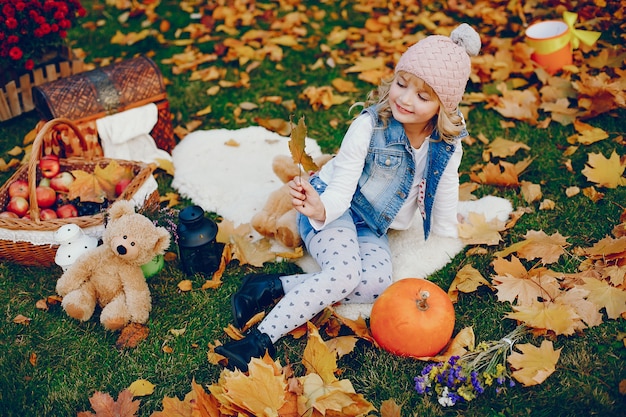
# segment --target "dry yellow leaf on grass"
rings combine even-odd
[[[224,370],[220,377],[220,384],[221,394],[216,396],[222,404],[226,404],[230,407],[234,406],[242,409],[254,416],[263,417],[273,417],[278,415],[278,410],[285,404],[285,394],[287,385],[285,375],[281,373],[279,365],[257,358],[252,358],[247,375],[239,370],[232,371]]]
[[[488,161],[494,157],[501,158],[505,158],[514,155],[521,149],[530,150],[529,146],[523,143],[514,141],[507,140],[503,138],[498,137],[486,147],[483,153],[483,160]]]
[[[466,244],[474,244],[497,245],[502,239],[499,231],[505,230],[505,223],[495,218],[488,222],[486,220],[484,215],[480,213],[469,212],[468,218],[458,225],[459,238]]]
[[[615,188],[626,185],[626,179],[623,175],[626,168],[626,162],[623,162],[618,154],[614,150],[609,159],[605,158],[601,153],[590,153],[585,168],[581,171],[583,175],[585,175],[589,181],[608,188]]]
[[[184,292],[191,291],[192,289],[192,281],[190,280],[181,280],[177,285],[180,291]]]
[[[583,278],[584,283],[581,287],[589,292],[587,299],[595,304],[600,308],[605,308],[607,315],[609,319],[616,319],[626,312],[626,291],[620,288],[612,286],[607,282],[593,278]]]
[[[484,285],[490,287],[489,283],[476,268],[469,264],[462,267],[456,275],[448,290],[448,294],[452,302],[455,303],[458,301],[458,292],[460,291],[466,293],[474,292],[479,286]]]
[[[147,380],[143,379],[138,379],[131,384],[127,389],[132,393],[134,397],[143,396],[151,395],[154,391],[155,385]]]
[[[540,384],[544,381],[555,371],[555,367],[560,357],[561,348],[554,351],[552,341],[543,340],[541,346],[538,348],[531,344],[519,344],[515,346],[521,353],[513,351],[506,360],[516,370],[512,372],[512,377],[514,378],[525,386],[531,386]]]
[[[586,327],[582,322],[581,318],[576,312],[573,307],[568,305],[549,302],[543,302],[533,301],[532,304],[524,306],[512,306],[514,313],[508,313],[505,317],[522,322],[531,328],[547,331],[551,331],[558,335],[573,335],[577,330],[581,330]]]
[[[540,185],[532,183],[528,181],[521,181],[521,194],[525,201],[529,204],[538,201],[543,197]]]

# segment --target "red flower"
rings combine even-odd
[[[13,17],[8,17],[10,18],[7,18],[5,23],[7,28],[11,30],[12,30],[17,28],[18,24],[17,20]]]
[[[19,47],[15,46],[9,50],[9,57],[14,60],[16,61],[21,59],[23,55],[23,53],[21,49]]]
[[[20,68],[29,70],[35,67],[43,52],[65,44],[67,32],[74,24],[78,18],[86,15],[86,11],[82,6],[80,0],[0,0],[0,68]]]

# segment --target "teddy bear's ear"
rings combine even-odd
[[[155,232],[157,235],[157,240],[153,249],[154,253],[163,254],[169,248],[170,244],[171,236],[169,232],[165,228],[161,227],[157,227]]]
[[[131,214],[135,213],[135,206],[133,202],[128,200],[120,200],[115,202],[109,207],[108,211],[109,219],[113,220],[118,219],[124,215]]]

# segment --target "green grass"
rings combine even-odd
[[[157,385],[154,394],[141,398],[140,416],[147,416],[160,409],[163,396],[182,398],[191,388],[191,380],[207,385],[217,382],[221,369],[207,362],[207,344],[228,338],[222,330],[231,322],[229,300],[241,277],[254,269],[234,262],[227,267],[223,285],[215,290],[178,291],[177,282],[186,278],[174,262],[149,281],[154,301],[149,326],[150,336],[135,349],[118,351],[114,346],[118,334],[105,331],[96,318],[84,324],[71,319],[55,304],[47,311],[37,310],[35,302],[52,294],[61,269],[26,267],[5,262],[0,263],[0,304],[3,308],[0,326],[0,412],[3,416],[73,416],[79,411],[90,410],[89,397],[96,391],[109,392],[113,397],[140,377]],[[490,391],[467,405],[451,409],[441,408],[434,399],[418,396],[413,389],[413,378],[423,369],[424,362],[396,357],[361,340],[354,351],[338,361],[342,376],[378,408],[384,400],[393,399],[403,407],[403,416],[619,416],[626,407],[626,399],[617,387],[626,377],[624,338],[624,319],[605,322],[576,336],[552,338],[555,348],[563,348],[555,373],[539,386],[525,388],[519,385],[498,395]],[[606,198],[596,204],[581,194],[567,199],[565,189],[571,185],[590,186],[581,172],[590,152],[600,152],[607,157],[614,150],[623,155],[624,147],[614,139],[626,131],[624,109],[586,121],[611,133],[610,139],[579,149],[571,158],[572,172],[565,170],[563,152],[575,129],[554,124],[543,130],[519,121],[514,128],[501,128],[502,116],[478,105],[469,112],[468,126],[473,136],[482,133],[492,140],[497,136],[526,143],[530,148],[510,160],[534,157],[533,163],[520,179],[541,184],[544,197],[556,201],[556,210],[539,210],[536,203],[503,238],[502,244],[489,248],[487,255],[468,256],[463,252],[430,278],[446,290],[461,267],[472,263],[486,278],[492,274],[493,253],[521,240],[529,229],[566,235],[572,247],[587,247],[611,233],[626,205],[626,187],[602,190]],[[310,136],[317,138],[324,152],[335,152],[350,120],[349,105],[364,99],[371,86],[352,75],[348,77],[359,89],[346,104],[315,112],[299,95],[305,86],[328,86],[335,77],[344,77],[345,65],[311,71],[308,67],[325,56],[314,43],[300,52],[284,47],[285,55],[280,64],[266,61],[251,72],[251,88],[226,88],[212,98],[204,93],[214,83],[190,82],[187,74],[173,75],[169,65],[159,65],[169,82],[167,90],[175,125],[191,121],[194,113],[210,104],[214,111],[202,119],[202,129],[224,128],[235,129],[255,124],[255,118],[267,119],[305,116]],[[109,39],[118,29],[124,33],[140,30],[140,18],[121,24],[116,20],[120,12],[98,0],[82,1],[90,12],[85,21],[105,21],[95,32],[77,27],[69,34],[74,46],[86,50],[88,63],[107,58],[131,57],[138,53],[150,53],[158,64],[184,48],[160,44],[153,37],[129,46],[111,45]],[[472,325],[478,341],[500,338],[515,327],[514,321],[503,318],[511,310],[508,304],[498,302],[494,293],[482,287],[477,292],[460,295],[456,310],[456,330]],[[352,10],[352,1],[325,1],[313,6],[328,11],[324,19],[311,21],[306,25],[309,35],[321,39],[335,27],[363,26],[366,17]],[[5,156],[39,120],[35,112],[1,123],[0,156]],[[236,122],[233,112],[239,103],[277,94],[296,103],[295,115],[281,105],[266,102],[240,116],[245,122]],[[191,21],[174,0],[162,0],[157,12],[177,29],[185,26]],[[298,364],[306,341],[285,337],[276,344],[280,359]],[[527,207],[518,190],[484,186],[475,193],[480,196],[491,194],[509,198],[515,206]],[[461,180],[467,181],[467,171],[481,160],[484,145],[465,146]],[[551,268],[574,273],[579,262],[569,253]],[[238,64],[219,60],[211,64],[228,69],[226,79],[237,80]],[[209,53],[228,35],[216,30],[214,39],[199,47]],[[288,273],[298,270],[292,263],[267,264],[266,269]],[[159,173],[160,191],[169,191],[169,176]],[[31,318],[29,326],[12,323],[18,314]],[[307,81],[303,86],[285,87],[285,81]],[[205,278],[192,276],[195,288],[199,288]],[[542,339],[528,336],[524,341],[539,345]],[[175,337],[169,330],[185,328],[184,334]],[[270,22],[258,20],[257,27],[267,27]],[[163,353],[163,346],[172,347],[173,353]],[[3,183],[12,173],[0,174]],[[344,43],[337,48],[351,51]],[[36,354],[35,365],[28,360]],[[165,37],[173,38],[173,29]],[[606,32],[618,36],[614,29]]]

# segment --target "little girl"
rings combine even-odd
[[[458,109],[471,71],[470,55],[477,55],[481,47],[480,36],[468,24],[461,24],[448,37],[436,35],[429,36],[410,47],[400,58],[391,80],[380,85],[377,91],[370,93],[365,109],[351,124],[335,157],[307,182],[296,177],[288,183],[294,207],[298,212],[299,231],[307,250],[320,266],[320,272],[287,276],[260,274],[247,276],[231,301],[235,325],[241,328],[254,315],[280,299],[258,326],[247,333],[244,339],[230,342],[216,348],[216,352],[228,358],[228,367],[247,371],[250,358],[275,355],[274,342],[311,319],[326,307],[338,303],[372,303],[392,282],[391,258],[387,235],[389,229],[408,229],[417,211],[422,215],[425,235],[457,236],[458,170],[462,155],[461,138],[467,136],[464,121]]]

